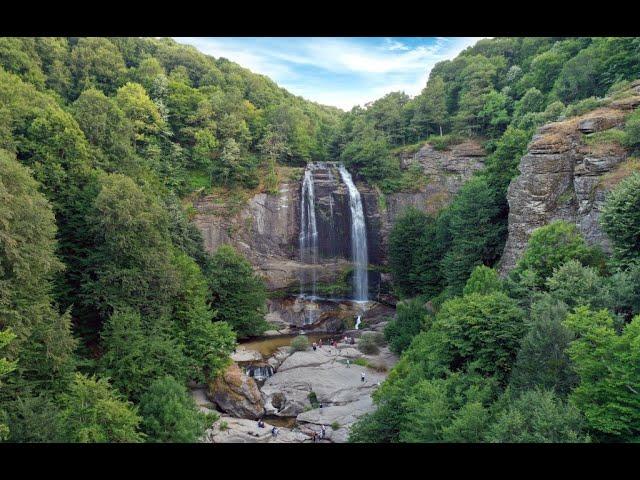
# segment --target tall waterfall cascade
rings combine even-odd
[[[368,259],[367,240],[365,220],[360,192],[357,189],[350,174],[343,165],[339,165],[339,170],[343,181],[347,187],[349,192],[349,201],[351,213],[351,230],[352,260],[354,264],[354,273],[353,277],[354,293],[355,300],[360,301],[368,301]]]
[[[368,299],[368,264],[367,233],[361,196],[350,174],[343,165],[325,162],[309,163],[305,169],[300,196],[300,220],[299,247],[301,263],[312,266],[301,271],[300,293],[303,297],[310,294],[312,298],[317,298],[318,265],[320,254],[324,259],[337,257],[350,258],[353,264],[353,300],[365,303]],[[305,320],[314,321],[310,318]]]
[[[302,263],[311,264],[318,264],[318,232],[315,209],[315,200],[314,187],[312,173],[312,167],[307,167],[304,174],[301,196],[301,219],[299,241],[300,258]],[[314,267],[311,273],[312,296],[316,296],[317,273]],[[301,286],[301,290],[304,290],[304,282]]]

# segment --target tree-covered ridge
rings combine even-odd
[[[276,162],[297,163],[324,158],[338,111],[293,96],[263,76],[256,75],[222,58],[217,60],[168,39],[120,38],[1,38],[0,43],[0,221],[0,318],[1,346],[0,435],[10,441],[196,441],[206,424],[184,387],[188,381],[206,382],[226,368],[238,338],[264,331],[264,285],[244,258],[228,247],[212,256],[204,251],[202,239],[179,198],[201,188],[272,188],[277,181]]]
[[[636,413],[640,379],[633,364],[638,338],[635,326],[640,318],[638,280],[638,225],[638,173],[633,173],[610,193],[600,220],[613,245],[613,257],[607,258],[599,248],[589,247],[574,225],[558,221],[534,231],[516,268],[504,279],[494,269],[506,241],[507,211],[506,190],[536,128],[544,123],[582,114],[609,102],[604,95],[621,98],[630,82],[640,77],[640,40],[636,38],[499,38],[480,41],[453,59],[435,65],[423,94],[413,99],[392,93],[364,110],[353,109],[343,120],[350,125],[362,125],[342,137],[346,150],[368,152],[368,138],[375,138],[376,151],[385,151],[387,173],[378,178],[402,175],[393,156],[393,148],[426,138],[439,148],[464,136],[478,136],[489,152],[485,167],[463,186],[450,205],[433,216],[411,209],[396,222],[389,239],[389,262],[397,293],[406,300],[399,304],[397,316],[385,329],[385,337],[402,358],[374,398],[378,410],[362,418],[351,431],[351,442],[549,442],[632,441],[640,426]],[[638,110],[626,115],[624,127],[613,132],[632,158],[638,154]],[[382,189],[393,190],[393,184],[380,182]],[[411,130],[422,121],[423,129]]]
[[[386,190],[398,189],[399,163],[392,153],[399,147],[429,140],[444,144],[457,141],[462,136],[476,136],[485,141],[489,152],[496,150],[508,128],[530,133],[533,127],[576,111],[566,107],[594,97],[602,97],[619,82],[640,78],[640,37],[621,38],[503,37],[481,40],[453,59],[437,63],[431,70],[427,84],[420,94],[412,98],[402,92],[393,92],[362,107],[355,107],[340,119],[340,128],[333,147],[334,155],[370,181],[378,183]],[[513,174],[513,166],[504,173]],[[436,138],[443,135],[446,141]]]

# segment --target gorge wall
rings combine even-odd
[[[314,182],[317,228],[328,235],[320,235],[318,249],[318,263],[316,267],[299,261],[300,201],[304,168],[290,168],[282,175],[277,196],[258,192],[233,211],[228,205],[212,195],[205,195],[193,201],[196,212],[194,221],[202,233],[207,251],[214,252],[221,244],[231,244],[247,258],[264,277],[270,290],[292,290],[298,287],[300,278],[308,277],[311,269],[316,271],[317,281],[321,283],[336,283],[351,266],[349,193],[339,174],[337,164],[328,163],[319,165],[314,174]],[[485,153],[478,141],[469,140],[441,151],[426,143],[415,153],[401,155],[400,160],[403,170],[418,164],[426,179],[424,186],[417,190],[387,194],[382,198],[378,190],[356,178],[355,183],[361,196],[367,234],[369,264],[375,267],[386,264],[389,233],[397,218],[410,206],[429,213],[434,213],[448,203],[466,180],[484,166]]]
[[[508,237],[499,267],[500,273],[505,274],[515,266],[525,247],[532,231],[555,220],[564,220],[576,224],[588,243],[601,245],[607,251],[610,244],[599,223],[600,212],[608,192],[633,170],[638,168],[636,162],[629,158],[629,152],[616,141],[616,136],[606,134],[622,128],[628,114],[640,105],[640,81],[635,81],[627,91],[606,100],[604,106],[583,115],[547,124],[539,128],[529,144],[527,153],[522,157],[519,167],[520,175],[511,182],[508,191],[509,212],[508,227]]]

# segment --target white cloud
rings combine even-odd
[[[388,37],[376,42],[370,42],[355,38],[292,38],[245,38],[241,37],[227,38],[215,37],[211,38],[176,38],[179,42],[193,45],[200,50],[215,57],[225,57],[255,72],[269,76],[277,83],[293,93],[320,103],[337,106],[344,109],[376,99],[391,91],[402,90],[412,96],[418,94],[426,83],[429,71],[439,61],[454,57],[466,47],[475,43],[478,38],[446,38],[438,37],[419,46]]]

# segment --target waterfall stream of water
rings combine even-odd
[[[358,301],[368,301],[368,257],[366,228],[361,196],[352,179],[351,175],[343,165],[339,165],[339,169],[341,177],[349,192],[349,201],[351,213],[351,233],[352,259],[354,266],[353,284],[354,286],[354,298]]]
[[[301,196],[301,220],[299,241],[300,257],[302,263],[318,264],[318,233],[315,209],[315,199],[311,165],[305,170]],[[316,296],[317,273],[315,267],[311,271],[312,296]],[[306,278],[306,274],[301,286],[301,293],[304,293],[304,285]]]

